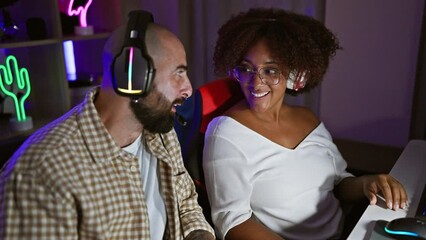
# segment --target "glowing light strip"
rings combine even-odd
[[[68,7],[68,12],[67,12],[69,16],[79,15],[80,26],[83,27],[87,27],[87,13],[88,9],[92,2],[92,0],[88,0],[86,4],[83,6],[79,6],[76,10],[72,9],[74,2],[74,0],[70,0]]]
[[[63,43],[64,52],[65,64],[67,75],[68,80],[73,81],[74,81],[77,79],[77,75],[76,70],[74,53],[73,42],[69,40],[64,42]]]
[[[30,82],[28,70],[26,68],[22,68],[21,71],[20,79],[18,81],[18,87],[20,90],[24,89],[25,85],[27,85],[27,90],[25,94],[19,100],[19,106],[21,113],[21,121],[26,121],[27,117],[26,116],[24,104],[25,100],[29,97],[31,91],[31,87]],[[26,84],[22,82],[25,80],[26,80]]]
[[[420,235],[412,232],[404,231],[397,231],[389,230],[389,229],[385,227],[386,228],[384,228],[387,233],[392,234],[400,235],[411,236],[418,236]]]
[[[19,122],[26,121],[26,115],[24,105],[25,100],[29,97],[31,90],[29,75],[28,70],[24,68],[19,69],[17,60],[15,56],[9,55],[6,59],[6,66],[0,64],[0,90],[6,95],[12,98],[13,102],[15,106],[16,118]],[[12,86],[14,78],[16,76],[16,84],[19,90],[23,90],[26,86],[26,91],[19,100],[16,94],[5,88],[4,84]]]
[[[132,90],[120,88],[118,88],[119,91],[125,93],[142,93],[142,90]]]
[[[3,93],[8,96],[11,97],[15,106],[15,110],[18,121],[21,119],[21,115],[20,114],[18,100],[16,95],[5,88],[5,86],[4,86],[2,77],[0,74],[0,88]],[[6,84],[11,85],[12,83],[12,82],[9,78],[7,74],[6,76],[7,71],[6,67],[2,65],[0,65],[0,72],[2,72],[3,73],[5,78],[4,80]]]
[[[134,48],[132,47],[131,46],[129,56],[128,73],[128,90],[132,91],[132,72],[133,62],[134,52]]]

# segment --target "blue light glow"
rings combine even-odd
[[[419,234],[411,232],[405,231],[397,231],[389,230],[389,229],[385,227],[384,229],[387,233],[397,235],[413,236],[417,237],[418,235],[419,237]]]
[[[64,54],[66,71],[68,80],[71,81],[75,81],[77,78],[75,62],[74,53],[73,42],[71,41],[65,41],[64,43],[63,41]]]

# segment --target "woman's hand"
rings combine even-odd
[[[379,192],[383,196],[385,201],[388,208],[396,210],[400,208],[405,209],[408,205],[408,200],[406,192],[404,188],[401,183],[391,176],[386,174],[381,174],[377,175],[368,175],[360,177],[363,183],[363,190],[364,194],[369,200],[372,205],[376,204],[378,200],[377,198],[381,198]]]

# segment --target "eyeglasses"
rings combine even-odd
[[[274,67],[264,67],[257,70],[253,70],[245,66],[235,66],[237,67],[233,68],[231,72],[233,77],[237,79],[240,82],[245,83],[250,81],[257,75],[258,75],[263,83],[267,85],[275,85],[279,83],[280,81],[280,76],[281,72],[278,68]]]

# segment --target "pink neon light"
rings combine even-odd
[[[76,8],[78,9],[72,9],[73,3],[74,5],[74,0],[70,0],[70,2],[68,8],[68,14],[69,16],[80,15],[79,18],[81,28],[82,27],[87,27],[87,13],[88,9],[91,4],[93,0],[88,0],[86,4],[84,6],[80,6]]]

